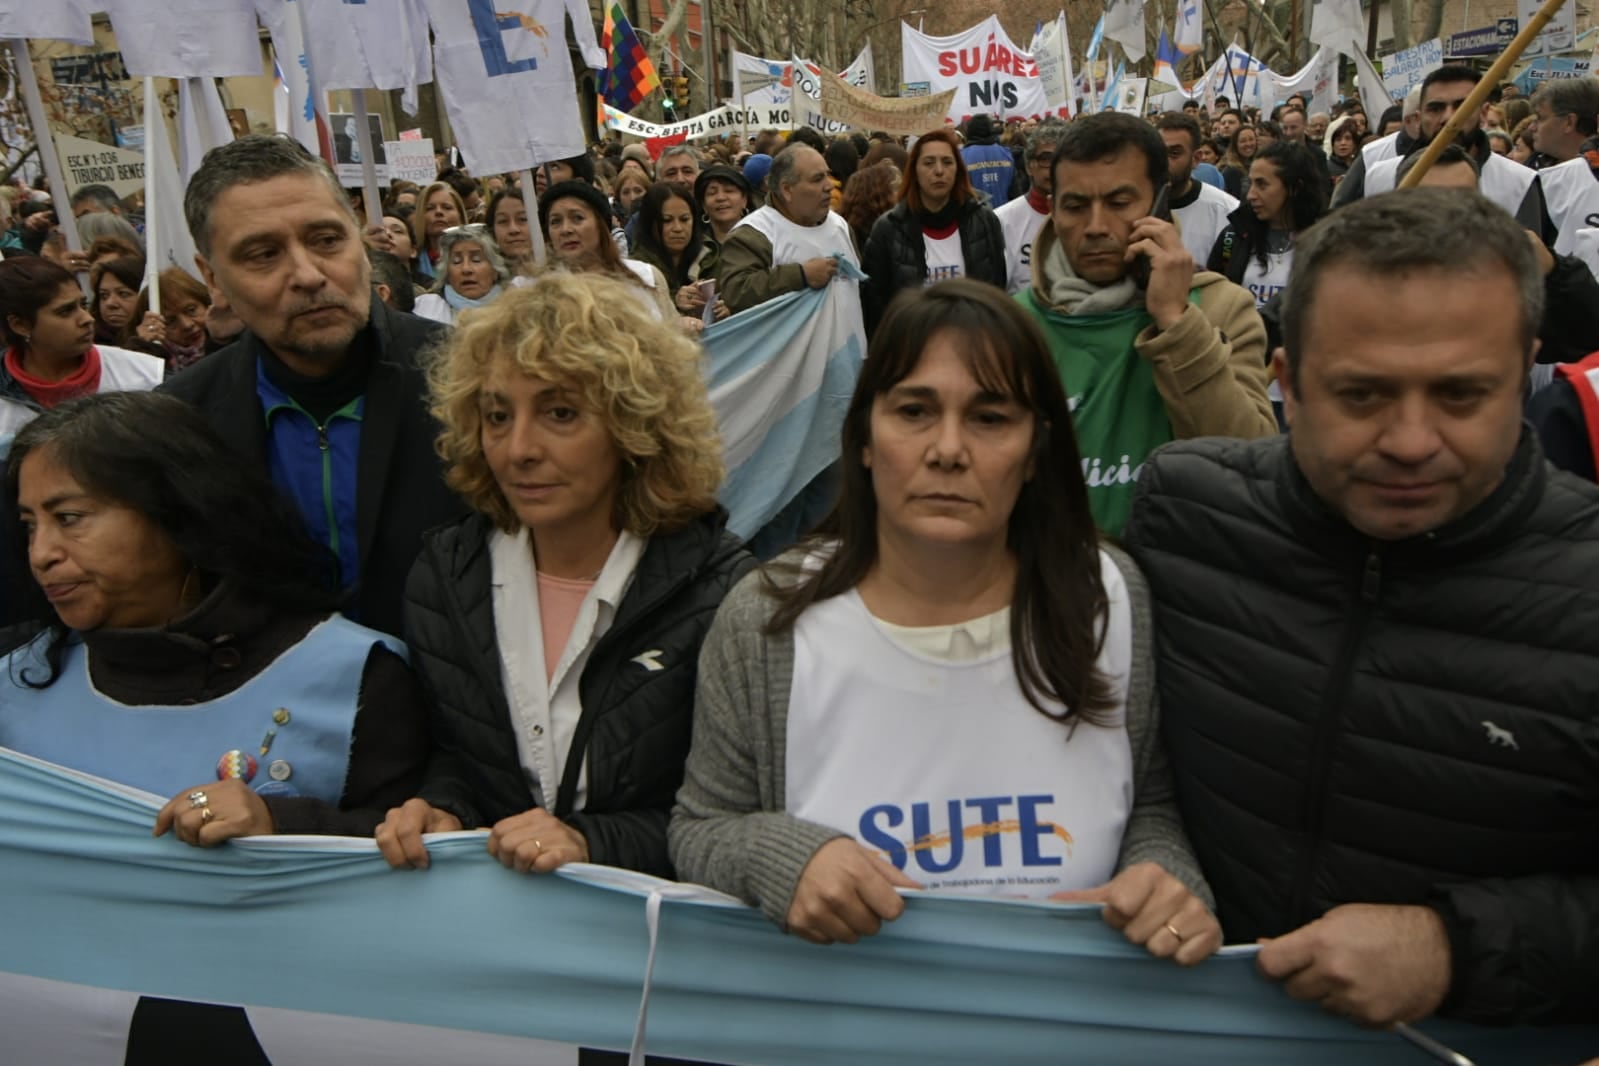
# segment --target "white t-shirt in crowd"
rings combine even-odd
[[[1250,255],[1241,283],[1256,301],[1257,310],[1287,285],[1294,253],[1290,249],[1284,252],[1268,254],[1264,268],[1254,254]]]
[[[1192,179],[1199,188],[1198,198],[1186,206],[1172,208],[1172,214],[1178,225],[1184,246],[1190,253],[1199,269],[1204,269],[1216,241],[1227,225],[1228,217],[1239,205],[1239,201],[1228,193],[1196,179]]]
[[[1033,207],[1029,197],[1024,196],[1010,200],[995,211],[1004,232],[1007,261],[1008,292],[1014,295],[1023,292],[1031,286],[1031,260],[1033,244],[1051,215],[1047,212],[1039,212]]]
[[[957,226],[946,237],[936,238],[924,231],[923,236],[927,271],[925,285],[931,285],[941,281],[964,276],[965,272],[964,258],[959,231]]]
[[[1110,681],[1117,703],[1099,725],[1080,721],[1070,730],[1027,702],[1015,675],[1004,611],[959,625],[907,630],[875,619],[855,589],[807,608],[794,627],[795,658],[786,731],[785,808],[797,818],[838,829],[888,859],[928,889],[964,894],[1037,898],[1103,884],[1113,875],[1133,800],[1131,752],[1124,719],[1133,627],[1126,583],[1112,560],[1100,556],[1109,603],[1108,629],[1097,665]]]

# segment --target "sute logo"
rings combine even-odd
[[[943,805],[944,823],[936,828],[933,823],[934,804],[920,801],[909,806],[910,840],[905,841],[891,831],[906,826],[906,809],[896,804],[880,804],[867,809],[860,818],[857,836],[903,871],[913,858],[919,868],[929,874],[949,873],[963,864],[968,841],[981,841],[981,864],[987,868],[1006,866],[1006,837],[1015,837],[1022,867],[1061,866],[1060,854],[1046,855],[1040,843],[1057,839],[1064,843],[1066,856],[1070,856],[1074,838],[1064,827],[1040,817],[1038,808],[1055,802],[1051,794],[1010,797],[1001,796],[947,800]],[[1005,817],[1006,811],[1014,806],[1014,817]],[[942,862],[933,852],[944,852]]]

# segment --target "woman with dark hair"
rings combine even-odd
[[[158,275],[162,308],[160,314],[150,311],[148,288],[139,294],[133,316],[121,335],[121,343],[164,359],[169,376],[185,369],[224,345],[212,343],[207,331],[208,314],[212,301],[209,289],[179,267],[169,267]]]
[[[91,271],[92,300],[90,309],[95,321],[95,343],[100,344],[116,343],[129,322],[137,321],[134,316],[140,290],[144,280],[145,262],[142,257],[121,257],[107,260],[95,265]]]
[[[1257,130],[1252,126],[1243,124],[1234,134],[1222,158],[1220,169],[1223,175],[1226,191],[1241,201],[1247,193],[1249,168],[1259,145]]]
[[[490,233],[510,273],[514,276],[531,276],[536,272],[532,234],[529,217],[522,191],[517,187],[506,186],[494,194],[490,201],[487,216],[489,221]]]
[[[855,941],[902,912],[898,888],[1105,902],[1105,919],[1155,955],[1195,964],[1221,944],[1206,885],[1183,832],[1159,738],[1147,589],[1133,562],[1096,533],[1066,397],[1045,340],[1032,318],[999,288],[959,279],[904,296],[891,307],[871,345],[844,421],[841,492],[835,510],[816,537],[737,586],[724,601],[701,653],[692,749],[668,836],[679,877],[741,896],[790,932],[816,942]]]
[[[898,198],[902,177],[902,171],[890,161],[859,168],[846,184],[843,201],[839,213],[849,224],[857,248],[865,248],[873,224],[894,206]]]
[[[828,143],[824,156],[833,188],[831,208],[836,212],[841,210],[844,189],[849,179],[860,167],[860,154],[849,138],[839,137]]]
[[[0,662],[0,746],[171,799],[154,818],[153,829],[195,847],[214,847],[236,837],[275,834],[370,835],[386,810],[415,793],[430,751],[425,706],[399,644],[333,614],[332,559],[309,538],[264,473],[239,462],[194,407],[165,394],[124,392],[78,399],[42,414],[17,436],[4,479],[5,538],[32,578],[4,594],[25,597],[31,618],[49,623]],[[82,1003],[83,1025],[110,1031],[127,1026],[127,1063],[183,1062],[195,1046],[219,1062],[266,1062],[245,1013],[236,1007],[143,998],[130,1014],[102,998]]]
[[[917,139],[901,183],[899,203],[874,223],[862,254],[862,267],[869,279],[860,286],[866,328],[870,337],[894,296],[903,289],[921,287],[954,277],[967,277],[992,284],[1003,290],[1007,283],[1006,249],[1002,225],[995,214],[976,197],[955,134],[940,128]]]
[[[194,408],[165,394],[124,392],[79,399],[41,415],[16,435],[6,469],[4,514],[21,535],[33,584],[24,593],[48,626],[0,665],[0,745],[161,795],[174,796],[155,823],[193,846],[214,846],[237,836],[289,831],[366,835],[418,786],[428,750],[424,710],[401,648],[390,639],[334,615],[330,557],[306,536],[264,474],[230,460],[227,447]]]
[[[1229,224],[1217,239],[1208,261],[1208,268],[1249,289],[1259,308],[1286,286],[1291,267],[1295,237],[1315,224],[1328,209],[1328,188],[1312,149],[1296,142],[1278,141],[1263,146],[1252,162],[1247,200],[1229,216]]]
[[[0,327],[8,346],[0,363],[0,458],[17,432],[39,414],[70,399],[103,391],[150,390],[161,384],[165,372],[162,360],[136,352],[95,342],[95,320],[73,275],[57,264],[38,257],[17,257],[0,262]]]
[[[706,229],[706,241],[714,247],[719,258],[720,247],[740,221],[756,208],[753,186],[741,171],[730,166],[717,165],[709,167],[696,178],[694,189],[695,200],[699,203]],[[714,266],[710,272],[714,277]]]
[[[697,284],[701,279],[714,281],[717,253],[708,240],[691,195],[678,185],[662,183],[651,188],[639,206],[635,231],[634,258],[655,268],[664,276],[676,308],[682,317],[701,318],[705,306],[705,295]],[[727,318],[728,310],[724,301],[718,300],[714,314],[717,319]]]
[[[673,303],[667,281],[659,269],[641,261],[623,258],[611,236],[609,202],[601,191],[586,182],[572,180],[551,186],[539,200],[539,220],[550,256],[548,270],[562,270],[574,273],[598,273],[623,281],[636,289],[642,302],[658,318],[667,321],[680,317]]]
[[[1347,173],[1360,151],[1360,141],[1354,115],[1345,115],[1333,120],[1324,139],[1329,173],[1334,188]]]

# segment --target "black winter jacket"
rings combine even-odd
[[[671,877],[665,833],[689,749],[699,649],[724,595],[756,563],[724,525],[726,515],[718,511],[677,532],[651,537],[609,629],[594,648],[578,682],[582,711],[559,784],[542,783],[547,808],[586,836],[591,861]],[[475,514],[429,534],[405,591],[406,635],[416,669],[434,708],[436,754],[420,794],[430,804],[455,814],[467,828],[484,827],[535,807],[535,797],[520,758],[503,681],[493,614],[489,519]],[[585,809],[574,810],[578,777],[586,758],[588,771]],[[648,652],[652,665],[638,662]]]
[[[875,221],[863,252],[862,268],[870,277],[860,288],[867,334],[875,333],[876,326],[894,296],[903,288],[919,288],[927,283],[926,251],[921,221],[903,200]],[[1006,251],[1003,229],[994,211],[972,198],[960,206],[957,219],[966,276],[1007,288]]]
[[[401,631],[401,596],[407,575],[419,552],[423,532],[460,516],[466,510],[460,498],[444,484],[442,463],[433,447],[439,428],[428,412],[426,378],[419,361],[423,352],[442,338],[446,329],[435,322],[390,310],[374,297],[365,343],[376,342],[377,353],[367,379],[357,466],[357,528],[360,557],[360,580],[345,611],[366,625],[398,637]],[[267,426],[257,390],[257,369],[262,343],[247,330],[239,340],[166,381],[160,389],[194,405],[240,457],[267,468]]]
[[[1465,516],[1430,533],[1403,541],[1373,542],[1322,503],[1294,463],[1287,436],[1252,442],[1215,439],[1181,442],[1161,449],[1142,471],[1125,538],[1155,597],[1163,724],[1186,826],[1213,889],[1229,943],[1280,935],[1348,902],[1432,905],[1451,937],[1454,980],[1441,1013],[1480,1023],[1599,1022],[1599,642],[1599,488],[1549,468],[1528,430],[1495,493]]]

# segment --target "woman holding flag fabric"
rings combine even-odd
[[[852,942],[902,913],[901,889],[1103,903],[1107,921],[1155,955],[1192,966],[1220,946],[1221,932],[1179,817],[1159,737],[1148,591],[1135,565],[1096,533],[1066,398],[1039,327],[1001,288],[957,279],[899,298],[875,335],[844,423],[841,498],[818,537],[739,584],[723,604],[701,655],[692,748],[669,834],[679,876],[740,896],[790,932],[818,943]]]

